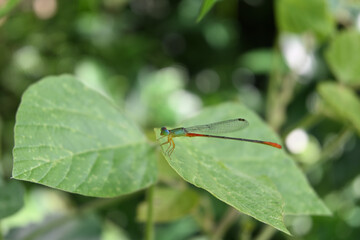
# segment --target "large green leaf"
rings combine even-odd
[[[332,111],[337,114],[338,119],[344,120],[346,123],[350,122],[357,131],[360,136],[360,100],[353,91],[345,86],[331,82],[324,82],[319,85],[317,90],[320,95],[325,101]]]
[[[283,221],[283,216],[287,214],[310,214],[327,215],[331,213],[314,192],[301,172],[284,150],[280,150],[269,146],[251,143],[217,139],[180,137],[174,139],[176,147],[170,158],[165,152],[168,146],[164,145],[162,149],[165,157],[171,166],[187,181],[210,192],[216,197],[234,207],[240,211],[274,227],[284,232],[288,233]],[[243,137],[277,142],[281,142],[270,128],[254,113],[241,104],[228,103],[205,109],[196,117],[185,122],[184,127],[188,126],[213,122],[240,117],[247,119],[251,123],[249,127],[240,132],[232,133],[228,136]],[[158,138],[160,131],[156,128]]]
[[[23,186],[20,182],[13,180],[9,182],[4,182],[0,183],[0,219],[9,216],[13,214],[17,211],[23,206],[24,194],[24,190]]]
[[[194,190],[188,189],[179,190],[171,188],[159,187],[154,189],[153,212],[153,217],[155,222],[166,222],[175,220],[185,216],[191,212],[198,205],[199,201],[199,196]],[[144,203],[140,204],[137,213],[137,219],[143,222],[147,220],[147,216],[148,206],[146,202],[142,202]]]
[[[276,15],[278,28],[283,32],[300,33],[311,32],[316,36],[318,40],[323,40],[331,34],[334,30],[335,26],[330,9],[327,4],[327,0],[313,0],[309,1],[299,0],[277,0],[276,3]]]
[[[57,77],[48,77],[29,87],[23,96],[16,118],[13,177],[19,179],[42,184],[67,191],[92,196],[111,197],[136,191],[153,183],[156,178],[156,167],[152,152],[145,137],[134,122],[126,118],[124,114],[106,98],[97,92],[85,86],[71,76],[61,76]]]
[[[326,52],[326,59],[331,69],[339,81],[351,85],[360,86],[360,33],[355,30],[348,30],[340,33],[335,36]]]

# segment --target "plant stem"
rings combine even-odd
[[[266,240],[271,239],[271,238],[277,231],[276,229],[268,225],[265,225],[262,229],[260,233],[256,236],[255,240]]]
[[[291,72],[286,75],[287,76],[282,76],[283,80],[282,79],[281,85],[279,89],[274,89],[275,92],[271,94],[272,98],[277,98],[270,101],[274,104],[273,105],[269,113],[268,118],[269,123],[277,132],[281,127],[286,119],[286,109],[288,105],[292,99],[294,94],[294,90],[296,85],[296,81],[297,75]]]
[[[147,214],[146,233],[146,240],[153,240],[154,238],[154,233],[153,214],[153,207],[154,189],[154,184],[147,189],[147,200],[146,198],[148,209]]]
[[[272,70],[269,77],[269,83],[267,91],[266,108],[266,114],[267,122],[273,127],[275,131],[278,131],[286,120],[286,109],[289,103],[293,97],[297,78],[297,74],[291,71],[284,75],[281,70],[281,64],[282,64],[276,56],[280,55],[280,51],[277,45],[273,47],[274,51],[273,64]],[[280,40],[276,40],[277,43]]]
[[[232,207],[228,207],[228,209],[224,216],[214,231],[213,235],[211,239],[214,240],[224,239],[223,238],[223,236],[232,224],[238,219],[239,215],[239,211],[235,209]]]
[[[276,45],[272,48],[274,49],[274,53],[272,70],[269,77],[269,83],[267,88],[266,105],[266,116],[267,120],[269,123],[273,122],[274,114],[274,109],[276,104],[276,100],[278,92],[279,87],[280,89],[281,83],[281,75],[278,69],[279,69],[279,63],[276,58],[275,56],[279,51],[279,50]]]
[[[6,15],[16,7],[20,2],[20,0],[7,0],[9,1],[5,1],[5,3],[0,9],[0,19]]]

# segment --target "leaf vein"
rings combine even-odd
[[[58,128],[63,129],[76,133],[78,133],[85,136],[92,138],[98,139],[98,138],[92,135],[86,133],[78,129],[72,128],[68,126],[52,124],[44,124],[31,123],[27,124],[17,124],[17,127],[29,127],[33,126],[37,127],[52,128]]]

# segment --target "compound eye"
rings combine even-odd
[[[162,127],[161,129],[161,133],[159,134],[164,135],[168,135],[169,133],[169,132],[166,127]]]

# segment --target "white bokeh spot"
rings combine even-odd
[[[286,145],[289,151],[295,154],[298,154],[304,152],[309,142],[309,137],[307,133],[302,129],[295,129],[287,135],[286,140]]]

